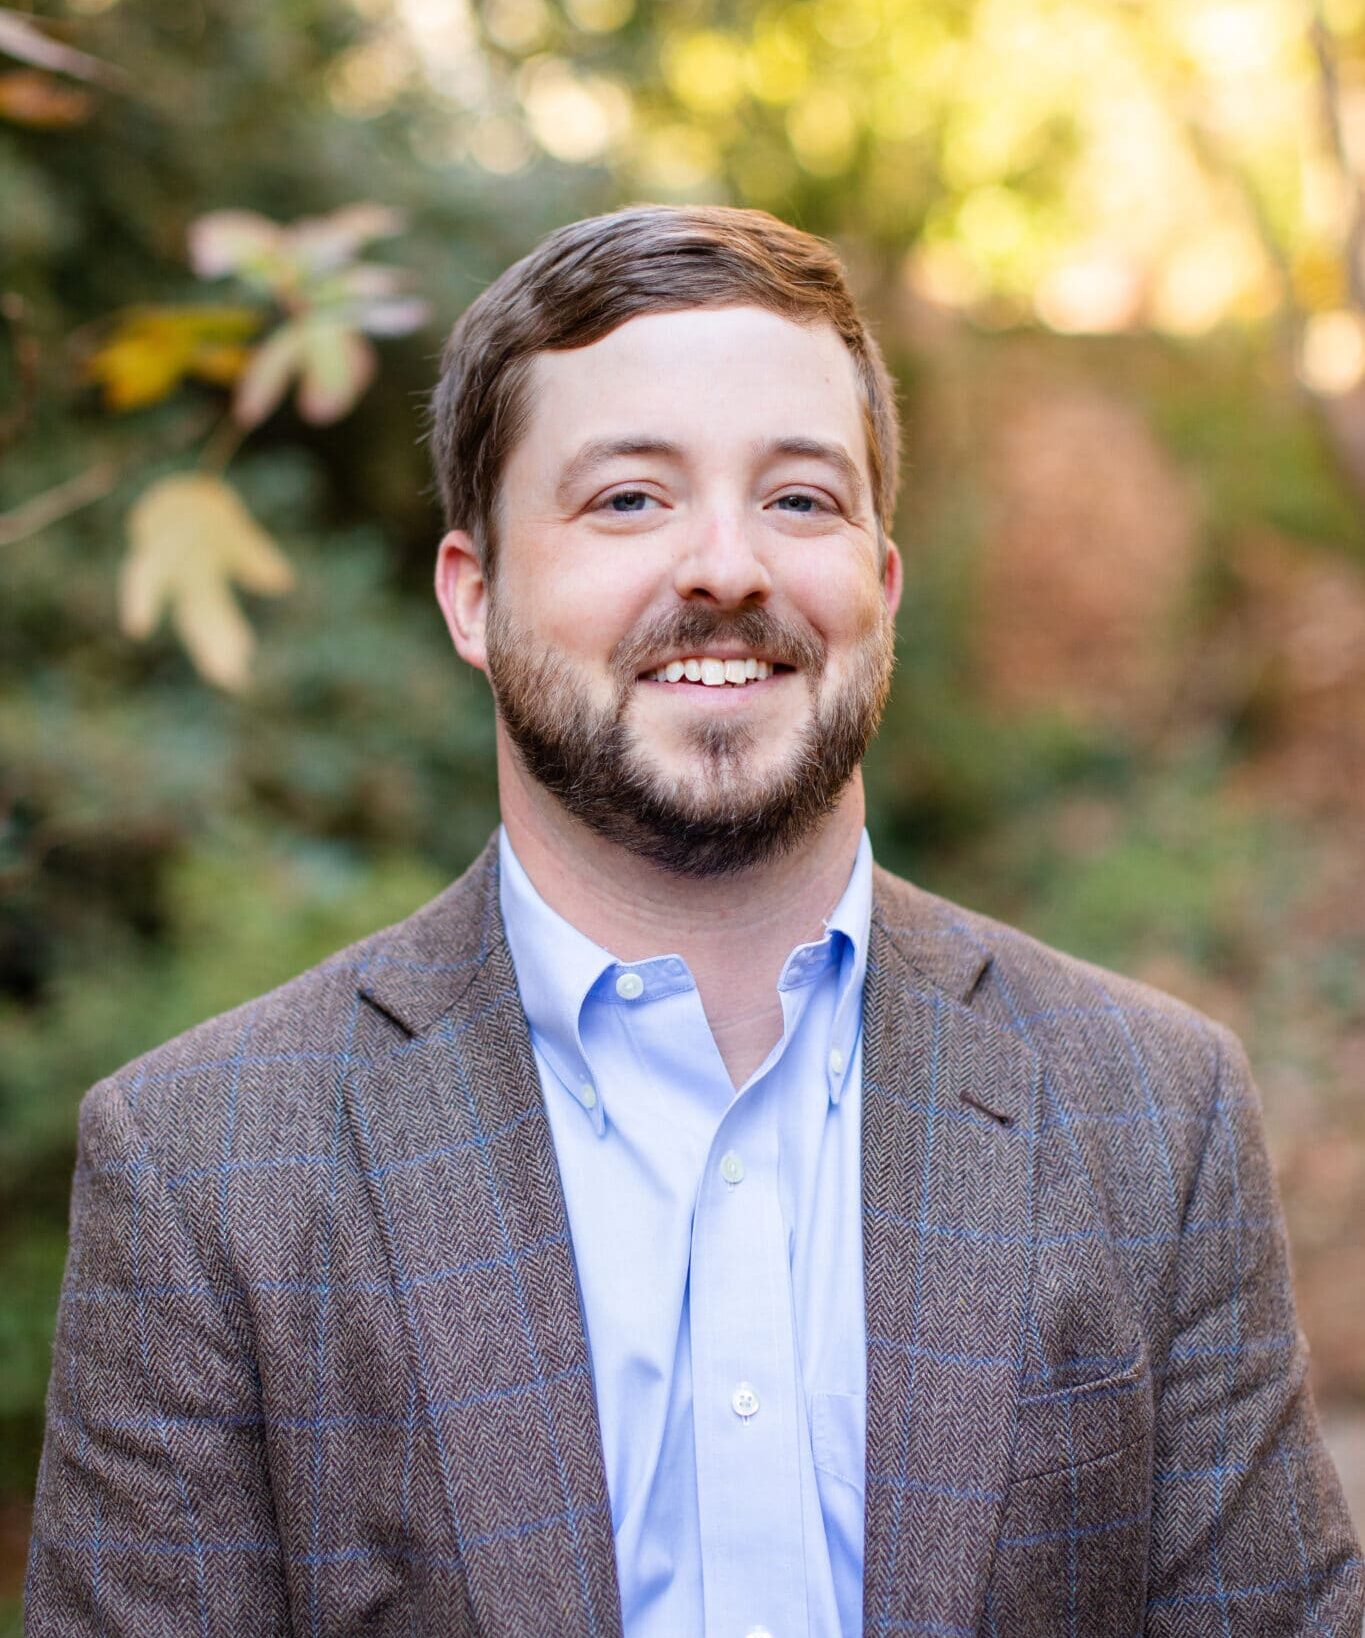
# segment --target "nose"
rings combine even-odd
[[[728,511],[717,510],[698,520],[698,527],[690,535],[688,547],[679,558],[675,573],[675,591],[685,601],[702,601],[722,608],[765,603],[771,589],[771,576],[741,518]]]

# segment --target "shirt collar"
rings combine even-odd
[[[846,889],[824,924],[836,949],[839,962],[838,993],[826,1067],[830,1101],[837,1105],[852,1070],[861,1027],[863,990],[868,958],[872,904],[872,853],[870,839],[864,828]]]
[[[616,958],[577,929],[544,901],[516,856],[504,826],[498,830],[500,909],[516,972],[522,1006],[537,1047],[570,1094],[588,1112],[600,1136],[605,1126],[601,1100],[588,1070],[578,1025],[583,1005],[608,970],[618,965]],[[826,1066],[830,1100],[837,1105],[853,1065],[861,1021],[861,999],[867,963],[872,901],[872,856],[870,840],[864,829],[846,888],[824,924],[828,938],[795,948],[784,965],[779,988],[805,981],[807,967],[817,972],[836,959],[839,966],[838,995]],[[650,980],[651,985],[677,977],[661,958]]]
[[[542,898],[516,856],[504,826],[499,829],[499,880],[500,906],[524,1012],[536,1045],[571,1095],[588,1111],[600,1136],[605,1124],[600,1100],[589,1074],[579,1032],[579,1018],[586,996],[616,959],[552,909]]]

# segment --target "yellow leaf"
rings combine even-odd
[[[188,373],[215,385],[230,386],[236,381],[243,371],[251,355],[249,349],[240,345],[224,343],[212,343],[201,346],[193,356]]]
[[[155,403],[166,396],[189,374],[220,384],[229,384],[240,372],[248,357],[241,344],[260,326],[261,315],[251,308],[218,307],[136,308],[123,315],[107,341],[87,360],[86,376],[103,387],[106,405],[113,410],[127,410]]]
[[[184,361],[181,348],[154,333],[135,336],[123,335],[108,343],[92,356],[86,366],[87,377],[103,387],[106,408],[118,411],[127,411],[159,401],[172,391],[182,377]]]
[[[148,637],[167,608],[177,632],[201,675],[221,688],[239,691],[247,682],[255,640],[231,590],[234,583],[259,594],[278,595],[292,586],[293,572],[269,535],[253,519],[234,490],[218,478],[201,472],[162,478],[141,495],[128,516],[129,549],[120,579],[120,622],[126,634],[138,639]]]

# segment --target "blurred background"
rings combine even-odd
[[[870,768],[871,826],[880,860],[926,886],[1183,996],[1239,1031],[1258,1066],[1320,1400],[1361,1521],[1365,1516],[1365,0],[310,0],[61,0],[0,11],[0,1575],[0,1632],[15,1630],[80,1096],[126,1059],[408,912],[467,864],[496,820],[489,699],[452,655],[428,587],[439,525],[420,439],[443,331],[490,278],[557,223],[639,198],[754,204],[837,241],[900,383],[909,462],[898,533],[909,567],[896,694]]]

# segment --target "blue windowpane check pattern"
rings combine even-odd
[[[272,993],[162,1046],[91,1090],[84,1107],[26,1595],[29,1638],[441,1634],[464,1638],[617,1638],[623,1629],[613,1517],[593,1375],[555,1143],[500,913],[495,847],[427,907]],[[1360,1638],[1361,1561],[1309,1397],[1278,1207],[1247,1062],[1231,1035],[1187,1008],[874,871],[863,1000],[861,1162],[866,1382],[864,1632],[1142,1638],[1315,1634]]]
[[[860,1013],[871,909],[871,848],[864,834],[846,890],[826,920],[824,936],[791,952],[777,985],[784,1031],[765,1061],[737,1092],[719,1056],[691,973],[675,954],[623,965],[555,913],[531,884],[504,831],[500,846],[501,907],[561,1171],[593,1362],[626,1638],[665,1638],[699,1632],[859,1633],[861,1625],[866,1394],[860,1207]]]

